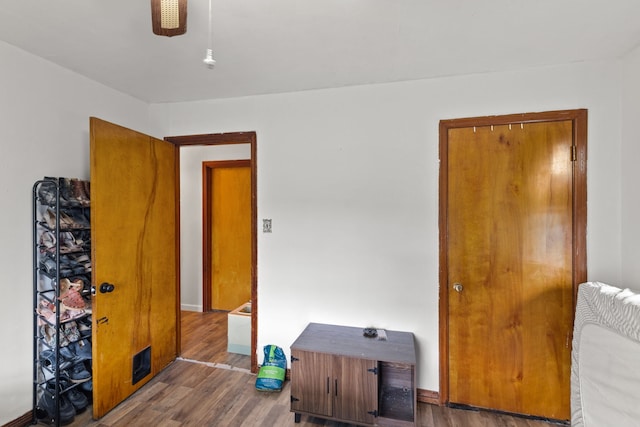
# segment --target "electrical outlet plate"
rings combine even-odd
[[[271,233],[272,231],[272,220],[270,219],[263,219],[263,233]]]

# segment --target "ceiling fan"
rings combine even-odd
[[[151,12],[153,31],[154,34],[170,37],[185,34],[187,21],[187,0],[151,0]]]

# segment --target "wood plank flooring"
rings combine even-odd
[[[182,351],[181,358],[204,362],[225,364],[233,367],[251,370],[251,361],[250,356],[232,353],[227,353],[227,312],[223,311],[214,311],[205,313],[184,311],[181,313]]]
[[[144,426],[175,427],[179,426],[218,427],[273,427],[288,426],[311,427],[315,426],[346,427],[350,425],[302,415],[300,424],[294,424],[294,415],[290,411],[290,383],[286,382],[282,391],[271,393],[258,392],[255,388],[255,375],[248,372],[249,361],[236,358],[237,355],[223,355],[226,351],[226,317],[190,312],[183,314],[183,359],[195,360],[202,359],[200,363],[183,360],[177,360],[132,396],[100,420],[92,421],[90,410],[77,416],[72,427],[129,427]],[[549,427],[557,424],[482,411],[470,411],[419,403],[417,426],[422,427]],[[213,327],[212,322],[224,322],[225,346],[220,345],[219,327]],[[230,365],[227,369],[211,367],[212,362]],[[204,324],[200,332],[198,317]],[[212,351],[209,346],[215,347],[218,351]]]

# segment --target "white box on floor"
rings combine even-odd
[[[233,353],[248,355],[250,355],[251,349],[251,303],[248,302],[228,313],[228,324],[227,351]]]

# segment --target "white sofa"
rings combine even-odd
[[[572,351],[571,390],[571,423],[573,427],[640,427],[640,295],[628,289],[622,289],[597,282],[588,282],[580,285],[578,293]]]

